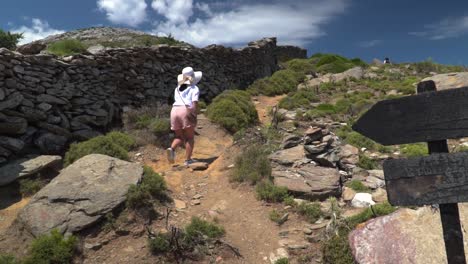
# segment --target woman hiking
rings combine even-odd
[[[182,73],[178,75],[178,85],[174,93],[174,103],[171,112],[170,120],[171,122],[171,130],[175,132],[175,137],[171,145],[171,147],[166,150],[167,158],[170,163],[174,163],[175,159],[175,151],[179,145],[185,144],[185,160],[184,165],[187,166],[194,162],[192,159],[192,155],[194,146],[194,139],[195,129],[197,122],[197,105],[199,98],[199,89],[196,85],[202,78],[202,71],[194,71],[192,67],[185,67],[182,71]]]

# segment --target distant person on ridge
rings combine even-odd
[[[390,61],[388,57],[385,58],[383,63],[386,64],[390,64]]]
[[[197,105],[199,98],[199,88],[195,85],[202,79],[202,72],[200,71],[195,72],[192,67],[187,67],[182,70],[182,74],[178,74],[178,85],[175,90],[174,95],[174,101],[170,116],[171,128],[175,133],[175,138],[172,143],[170,148],[166,149],[167,158],[170,163],[174,163],[175,159],[175,151],[178,146],[185,144],[186,155],[184,164],[187,166],[194,162],[192,159],[192,154],[194,146],[194,139],[195,129],[197,122]]]

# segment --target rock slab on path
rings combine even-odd
[[[9,163],[1,167],[0,168],[0,186],[6,185],[20,178],[29,176],[39,172],[44,169],[51,167],[59,166],[62,160],[61,156],[55,156],[43,155],[40,156],[29,158],[20,159]]]
[[[325,199],[331,196],[339,196],[341,192],[340,181],[340,174],[336,169],[324,167],[316,166],[312,164],[307,164],[298,168],[284,168],[278,167],[273,170],[272,175],[274,178],[275,185],[285,187],[289,190],[312,199]]]
[[[49,232],[53,229],[57,229],[63,233],[73,233],[87,228],[125,201],[128,188],[133,184],[137,184],[141,179],[144,170],[141,165],[98,154],[91,154],[80,159],[65,169],[55,178],[32,198],[30,202],[19,214],[18,220],[28,231],[35,236]]]
[[[417,210],[403,208],[389,215],[373,219],[350,233],[349,240],[354,257],[359,264],[370,263],[389,264],[398,263],[402,264],[411,263],[419,263],[432,264],[447,263],[442,231],[440,216],[439,212],[433,212],[428,206]],[[462,227],[468,225],[468,206],[464,204],[459,204]],[[468,252],[468,233],[463,229],[463,233],[465,248],[465,252]]]

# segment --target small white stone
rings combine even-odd
[[[357,193],[354,197],[351,203],[351,204],[353,207],[362,208],[368,207],[375,204],[375,203],[372,199],[372,195],[369,193]]]

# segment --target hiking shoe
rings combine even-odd
[[[196,161],[192,159],[188,160],[185,160],[184,165],[188,167],[189,165],[195,163]]]
[[[174,163],[175,159],[175,152],[172,148],[168,148],[166,151],[167,156],[167,160],[171,163]]]

